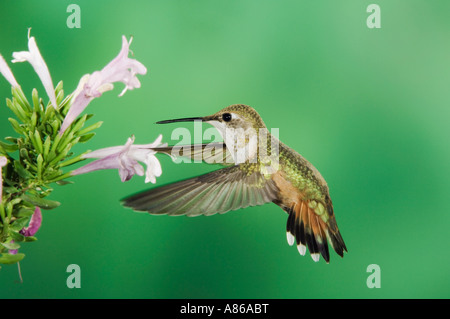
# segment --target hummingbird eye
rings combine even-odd
[[[223,121],[227,122],[231,121],[232,117],[233,116],[229,113],[224,113],[222,116]]]

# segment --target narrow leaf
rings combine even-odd
[[[11,124],[14,130],[19,134],[23,135],[24,133],[24,129],[22,128],[18,122],[18,121],[13,118],[8,118],[8,120]]]
[[[81,130],[78,133],[79,136],[83,135],[92,131],[100,127],[103,123],[104,122],[100,121]]]
[[[13,264],[18,262],[22,260],[25,256],[25,254],[21,253],[14,254],[4,253],[0,255],[0,263],[5,264]]]
[[[46,199],[37,197],[29,194],[24,194],[23,196],[22,194],[23,201],[24,200],[30,203],[43,209],[49,210],[52,209],[56,208],[60,206],[59,202]]]

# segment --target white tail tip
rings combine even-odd
[[[287,241],[290,246],[292,246],[294,243],[295,239],[293,235],[289,232],[287,232],[286,235],[287,237]]]
[[[305,246],[301,244],[297,246],[297,248],[299,252],[302,256],[305,256],[306,252],[306,246]]]

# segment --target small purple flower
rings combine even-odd
[[[153,149],[160,146],[164,146],[167,144],[161,144],[162,135],[160,135],[153,143],[144,145],[133,145],[134,141],[134,136],[128,139],[126,144],[123,146],[117,146],[100,149],[84,155],[83,158],[97,158],[99,159],[75,170],[70,174],[74,175],[78,175],[102,169],[118,169],[120,177],[122,182],[128,181],[136,174],[140,176],[146,175],[145,183],[151,182],[156,183],[156,177],[159,177],[162,173],[162,169],[158,159],[154,156],[157,152]],[[137,162],[142,162],[146,164],[147,168],[144,172],[143,166]]]
[[[13,255],[17,254],[18,250],[19,249],[12,249],[8,250],[8,253],[12,255]],[[14,243],[14,240],[11,240],[11,243]]]
[[[28,227],[24,227],[20,232],[23,236],[29,237],[30,236],[34,236],[39,229],[41,225],[42,221],[42,215],[40,207],[36,207],[34,212],[29,223]]]
[[[73,94],[73,102],[65,118],[60,131],[61,136],[64,132],[93,99],[99,97],[105,92],[113,89],[113,82],[123,82],[125,86],[124,90],[118,95],[121,96],[129,89],[139,88],[141,84],[135,74],[146,74],[147,70],[145,66],[137,60],[128,58],[129,49],[132,39],[128,42],[125,36],[122,36],[122,47],[120,52],[116,58],[115,58],[100,71],[96,71],[90,75],[89,74],[82,77],[77,88]]]
[[[18,87],[19,85],[16,80],[11,70],[4,59],[2,55],[0,55],[0,72],[6,79],[11,85],[13,87]]]
[[[21,229],[19,233],[26,237],[33,236],[34,236],[39,229],[41,225],[42,221],[42,215],[40,207],[36,207],[34,212],[29,223],[28,227],[25,227]],[[11,249],[13,250],[9,250],[9,254],[17,254],[18,250],[19,249]],[[10,243],[14,243],[13,239]]]
[[[30,30],[29,28],[28,39],[28,47],[29,51],[13,52],[13,63],[19,62],[23,62],[28,61],[32,66],[39,77],[46,91],[52,105],[56,110],[57,105],[54,87],[50,74],[49,70],[37,46],[36,41],[34,37],[30,37]]]

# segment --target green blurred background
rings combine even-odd
[[[170,118],[211,114],[230,104],[243,103],[255,107],[269,127],[280,128],[280,139],[303,155],[317,167],[328,182],[338,223],[350,253],[342,259],[332,251],[330,264],[313,262],[309,256],[301,257],[295,248],[287,246],[285,231],[287,215],[273,204],[207,217],[169,217],[136,213],[121,207],[119,200],[127,195],[153,186],[137,176],[127,183],[121,183],[117,171],[103,171],[73,178],[74,184],[56,188],[51,198],[63,202],[57,210],[45,211],[37,242],[23,245],[20,251],[27,254],[21,265],[24,282],[18,285],[17,266],[3,266],[0,272],[0,298],[450,298],[450,257],[448,253],[450,216],[448,197],[450,186],[450,38],[450,1],[375,1],[381,8],[381,30],[366,27],[367,7],[373,1],[286,1],[241,0],[223,1],[54,1],[0,1],[0,52],[10,62],[12,52],[27,49],[27,28],[32,26],[32,32],[49,67],[54,83],[63,80],[67,94],[74,90],[81,76],[100,69],[119,53],[122,35],[135,37],[131,46],[136,58],[148,67],[150,73],[139,77],[143,87],[118,97],[122,84],[91,103],[86,111],[105,122],[90,144],[76,146],[78,152],[121,144],[134,133],[137,143],[150,143],[162,132],[167,143],[175,126],[156,126],[153,122]],[[197,175],[217,168],[201,164],[175,164],[161,155],[163,174],[156,182],[160,185]],[[45,98],[44,89],[29,64],[9,64],[28,97],[35,86]],[[70,29],[66,26],[67,6],[75,2],[81,7],[81,29]],[[68,289],[66,268],[70,263],[81,266],[81,289]],[[366,267],[377,263],[381,268],[381,289],[368,289]],[[3,101],[0,106],[0,137],[14,135],[7,120],[11,113]],[[0,99],[4,101],[10,94],[8,83],[2,79],[0,83]]]

